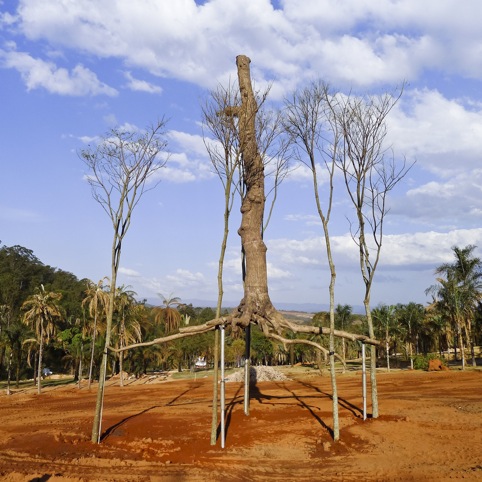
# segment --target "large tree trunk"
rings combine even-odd
[[[239,316],[237,324],[246,328],[251,321],[266,319],[274,310],[269,297],[268,292],[266,249],[262,236],[262,229],[265,203],[264,180],[264,164],[258,149],[256,138],[255,120],[258,107],[252,88],[250,74],[250,59],[243,55],[236,57],[239,85],[242,103],[239,109],[239,132],[244,172],[245,194],[241,208],[242,217],[241,226],[238,231],[245,254],[246,269],[244,297],[238,308]]]

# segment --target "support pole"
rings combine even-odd
[[[250,386],[250,355],[251,333],[251,325],[247,325],[245,333],[245,342],[246,346],[245,355],[245,371],[244,376],[245,374],[244,383],[244,412],[246,416],[249,416]]]
[[[220,390],[221,418],[220,422],[221,426],[221,448],[225,448],[225,329],[223,324],[220,328],[221,330],[221,371]]]
[[[366,356],[365,343],[362,342],[362,385],[363,407],[363,420],[367,420],[367,395],[366,372]]]

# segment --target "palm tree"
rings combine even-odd
[[[113,328],[113,335],[117,334],[120,348],[124,347],[131,342],[141,341],[142,336],[140,323],[135,319],[135,298],[136,294],[134,291],[127,289],[130,287],[122,285],[116,289],[115,309],[119,316],[118,323]],[[120,386],[123,386],[123,371],[124,351],[120,351],[119,356]]]
[[[45,342],[48,342],[50,338],[55,332],[55,319],[62,316],[59,302],[62,296],[61,293],[51,292],[46,292],[44,286],[40,285],[35,294],[30,296],[22,305],[22,309],[26,310],[23,320],[28,325],[32,326],[36,333],[39,349],[37,375],[37,386],[38,394],[41,394],[42,365],[43,347]]]
[[[349,305],[344,305],[338,304],[336,307],[335,314],[336,328],[344,331],[350,319],[352,312],[352,307]],[[345,338],[342,338],[342,347],[343,369],[343,373],[345,372],[346,352],[346,345]]]
[[[436,268],[435,274],[442,275],[436,279],[438,284],[430,287],[425,291],[435,293],[439,308],[446,311],[449,315],[456,330],[462,362],[462,369],[465,369],[465,349],[464,338],[471,348],[472,361],[475,365],[475,358],[472,335],[472,321],[474,320],[478,305],[482,298],[482,260],[472,254],[477,246],[469,245],[463,248],[455,246],[451,248],[456,258],[454,263],[446,263]]]
[[[164,324],[166,333],[169,333],[178,329],[180,324],[181,318],[181,314],[177,309],[183,305],[179,297],[173,297],[171,293],[168,297],[164,297],[160,292],[159,295],[163,301],[163,306],[155,308],[155,321],[158,323],[163,322]]]
[[[377,325],[377,338],[384,339],[385,341],[386,351],[387,371],[390,372],[390,344],[396,321],[394,314],[395,312],[395,307],[390,305],[381,304],[372,310],[372,316]]]
[[[417,351],[417,346],[415,345],[415,341],[418,337],[422,327],[425,316],[425,310],[421,304],[411,302],[405,305],[399,303],[395,308],[395,314],[401,329],[403,330],[403,337],[402,342],[405,342],[406,354],[410,360],[411,369],[413,370],[413,356],[414,346]]]
[[[91,334],[91,356],[89,369],[88,388],[90,389],[91,385],[94,359],[96,336],[100,330],[99,318],[105,314],[108,301],[108,294],[105,290],[104,283],[105,277],[96,284],[89,280],[87,283],[87,287],[85,291],[86,296],[81,303],[84,308],[87,304],[89,316],[93,319],[93,324]]]

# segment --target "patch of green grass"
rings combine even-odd
[[[42,387],[54,387],[67,385],[73,383],[75,377],[71,376],[64,376],[66,377],[52,379],[48,378],[42,380]],[[36,387],[32,379],[28,380],[19,380],[19,386],[17,389],[15,380],[11,380],[10,385],[10,389],[14,391],[17,390],[23,390]],[[8,384],[7,381],[0,381],[0,390],[6,389]]]

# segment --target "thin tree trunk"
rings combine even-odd
[[[41,371],[42,360],[43,350],[43,328],[41,328],[41,333],[39,349],[38,363],[37,376],[37,393],[41,395],[41,378],[42,380]]]
[[[89,371],[88,384],[88,388],[90,391],[91,386],[93,370],[94,357],[95,347],[96,332],[97,328],[96,329],[97,321],[97,314],[95,314],[94,319],[94,324],[92,337],[91,348],[91,355]]]
[[[84,345],[82,341],[81,343],[80,358],[78,372],[78,384],[79,390],[81,386],[83,365],[82,363],[83,357],[83,351]]]
[[[390,372],[390,364],[389,345],[389,337],[388,326],[387,324],[386,331],[386,353],[387,367],[387,371]]]
[[[222,308],[223,292],[223,267],[229,232],[230,198],[230,191],[232,182],[232,178],[228,176],[226,181],[225,192],[224,230],[219,260],[218,263],[218,273],[217,277],[218,285],[218,297],[216,311],[216,318],[220,317]],[[218,406],[219,362],[219,330],[215,329],[214,352],[214,366],[213,389],[212,419],[211,430],[211,445],[215,445],[217,437],[218,415]]]
[[[370,377],[371,389],[372,411],[372,418],[378,418],[379,414],[377,380],[376,374],[377,366],[377,357],[376,346],[372,345],[370,347]],[[367,317],[369,331],[369,335],[371,338],[375,338],[374,332],[373,325],[369,303],[369,298],[365,298],[364,304]]]
[[[99,443],[101,436],[102,415],[106,376],[108,355],[108,350],[110,346],[111,331],[113,315],[113,311],[115,295],[116,277],[115,262],[113,262],[113,270],[109,298],[109,304],[107,316],[106,336],[100,369],[99,382],[97,394],[96,405],[93,426],[91,440],[95,443]],[[112,252],[118,253],[117,256],[120,256],[120,248]]]
[[[34,367],[33,371],[34,375],[34,379],[33,381],[35,386],[37,385],[37,381],[38,377],[37,378],[38,370],[37,366],[38,360],[38,355],[39,354],[35,353],[34,360]]]
[[[346,371],[346,343],[344,338],[342,338],[342,350],[343,366],[342,373],[345,373]],[[344,328],[342,324],[342,326],[342,331]]]
[[[457,320],[457,332],[459,340],[459,347],[461,356],[462,366],[462,370],[465,370],[466,359],[465,354],[465,349],[463,340],[462,331],[460,320]]]
[[[119,360],[120,378],[120,386],[123,387],[124,385],[123,367],[123,363],[124,353],[122,350],[119,355]],[[122,339],[121,340],[121,349],[124,345]]]
[[[7,385],[6,394],[9,395],[11,394],[10,384],[11,380],[11,370],[13,354],[13,350],[12,352],[11,350],[8,363],[7,376]]]

